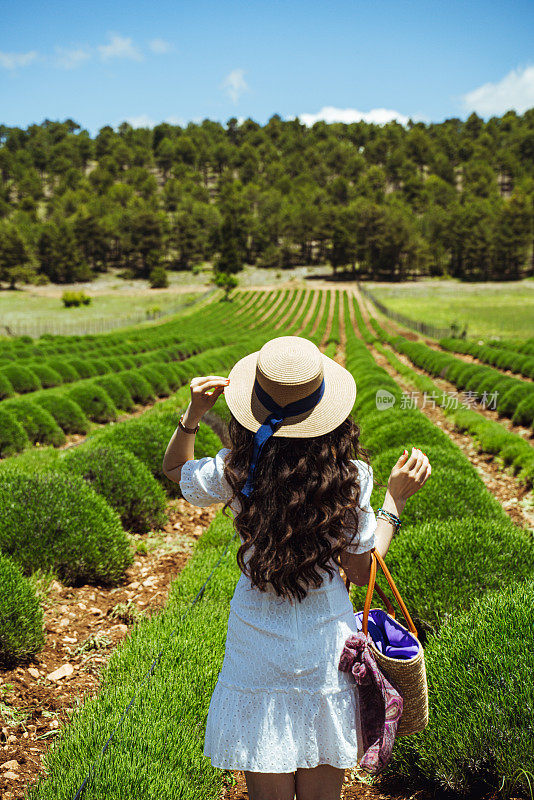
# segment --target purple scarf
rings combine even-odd
[[[361,631],[347,638],[337,667],[344,672],[351,672],[355,679],[358,688],[360,703],[360,715],[364,754],[360,761],[360,767],[370,774],[377,774],[385,768],[391,756],[397,729],[403,709],[403,699],[380,670],[367,644],[373,640]]]

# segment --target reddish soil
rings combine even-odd
[[[161,611],[167,602],[170,584],[186,563],[194,544],[223,504],[218,504],[205,508],[195,508],[182,499],[173,499],[167,506],[167,522],[162,530],[145,535],[130,534],[133,546],[146,545],[147,552],[137,551],[135,561],[126,572],[123,583],[114,588],[106,588],[96,585],[69,587],[54,580],[41,594],[46,634],[45,648],[28,663],[15,668],[0,670],[0,795],[3,800],[23,799],[25,791],[44,771],[42,758],[60,729],[69,723],[69,714],[86,698],[95,696],[100,688],[100,673],[118,643],[128,635],[129,629],[140,616],[150,617]],[[62,666],[69,674],[54,679],[53,673]]]

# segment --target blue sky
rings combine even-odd
[[[1,1],[0,45],[0,122],[13,126],[72,118],[93,135],[105,124],[153,125],[165,120],[182,125],[207,118],[226,123],[230,117],[251,118],[263,125],[274,114],[311,124],[317,119],[384,123],[394,118],[404,125],[408,121],[440,122],[452,116],[466,119],[473,110],[486,120],[513,108],[519,115],[534,105],[534,1],[510,0],[503,2],[459,0],[321,0],[269,0],[264,2],[224,0],[158,0],[154,3],[126,0],[84,2]]]

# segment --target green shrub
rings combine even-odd
[[[21,568],[10,558],[0,552],[0,666],[9,667],[20,661],[29,659],[43,648],[45,641],[45,636],[43,626],[43,609],[30,582],[23,576]]]
[[[145,533],[152,529],[161,527],[165,522],[166,495],[163,489],[145,465],[130,452],[122,447],[88,442],[88,443],[65,454],[59,463],[61,468],[79,475],[118,512],[124,527],[138,533]]]
[[[179,412],[173,409],[159,413],[147,414],[141,417],[111,426],[95,432],[94,437],[99,444],[103,443],[121,446],[128,450],[147,466],[151,473],[160,481],[171,496],[176,496],[180,494],[179,485],[166,477],[162,470],[162,463],[166,448],[177,426],[179,416]],[[222,446],[219,437],[205,424],[201,422],[199,431],[196,436],[195,447],[195,458],[207,455],[214,455]]]
[[[49,357],[47,360],[47,364],[60,375],[64,383],[68,383],[76,381],[80,379],[80,376],[76,369],[61,357]]]
[[[94,377],[98,375],[98,372],[89,359],[84,359],[76,357],[74,358],[70,358],[67,363],[73,368],[82,379]]]
[[[108,356],[106,353],[106,361],[109,366],[110,372],[117,373],[125,368],[122,363],[122,357],[116,356]]]
[[[534,711],[534,685],[532,677],[534,582],[530,581],[472,599],[473,604],[469,611],[450,620],[441,630],[439,636],[431,637],[424,649],[429,691],[429,726],[420,733],[397,738],[387,772],[397,784],[399,779],[403,782],[405,791],[430,782],[439,790],[467,797],[482,797],[488,788],[516,780],[514,795],[529,796],[529,778],[534,772],[534,750],[532,746],[532,723]]]
[[[532,397],[534,393],[532,384],[525,383],[517,385],[511,387],[497,398],[497,403],[496,405],[499,415],[503,416],[512,417],[521,401],[528,397]]]
[[[39,443],[59,446],[65,443],[65,434],[56,422],[54,418],[45,408],[26,398],[14,398],[3,401],[3,406],[5,410],[12,414],[24,429],[31,443]]]
[[[111,368],[108,362],[105,358],[92,357],[87,360],[90,368],[92,368],[97,376],[105,375],[111,372]]]
[[[489,368],[481,368],[470,377],[465,383],[464,389],[467,391],[477,391],[483,380],[484,382],[489,377],[493,377],[494,379],[495,373],[493,369]]]
[[[534,392],[531,392],[529,396],[524,397],[517,405],[512,417],[512,423],[525,426],[531,426],[534,420]]]
[[[102,387],[108,394],[117,408],[126,412],[134,411],[135,405],[131,395],[123,381],[114,375],[104,375],[94,379],[95,383]]]
[[[110,397],[103,387],[99,386],[95,381],[87,381],[79,384],[75,384],[65,393],[69,398],[78,404],[83,411],[90,420],[103,423],[117,419],[118,411]]]
[[[171,390],[167,381],[163,373],[160,372],[157,365],[153,364],[147,365],[140,367],[138,371],[147,380],[158,397],[168,396],[171,394]]]
[[[452,446],[443,447],[430,444],[423,448],[432,466],[432,476],[425,485],[424,490],[413,496],[403,511],[403,526],[424,522],[431,519],[437,523],[442,520],[476,516],[488,516],[496,520],[508,518],[501,505],[487,490],[479,475],[459,449]],[[402,452],[398,447],[383,451],[373,458],[374,473],[376,481],[386,482],[393,466]],[[373,504],[377,501],[380,495],[376,488],[373,492]]]
[[[400,531],[392,540],[387,556],[388,568],[395,577],[395,582],[417,628],[416,620],[422,620],[437,629],[453,615],[469,609],[474,599],[489,591],[530,579],[534,571],[534,543],[525,536],[518,535],[518,529],[509,518],[498,520],[473,516],[457,519],[432,519]],[[356,598],[355,607],[363,608],[366,587],[356,587],[351,592]],[[459,564],[468,566],[460,571]]]
[[[170,389],[171,393],[175,391],[184,383],[175,369],[175,365],[171,363],[162,363],[157,364],[158,372],[162,375]]]
[[[117,371],[121,370],[125,370],[136,369],[137,366],[139,366],[135,358],[131,356],[127,355],[121,355],[113,358],[118,364]]]
[[[39,568],[54,570],[59,580],[69,584],[82,584],[86,582],[99,581],[108,585],[116,583],[133,560],[127,536],[121,527],[119,515],[77,475],[70,475],[57,471],[45,471],[38,473],[26,473],[13,467],[6,467],[2,473],[2,492],[0,496],[0,550],[9,555],[20,564],[26,576]]]
[[[82,291],[64,291],[61,298],[63,303],[65,307],[78,307],[84,305],[89,305],[93,299],[87,295]]]
[[[59,373],[46,363],[39,364],[31,362],[28,366],[32,372],[38,376],[43,388],[48,388],[63,384],[63,379]]]
[[[23,427],[13,414],[7,411],[2,405],[0,408],[0,457],[5,458],[23,450],[29,443],[28,437]]]
[[[6,398],[14,396],[15,392],[12,385],[7,376],[0,371],[0,400],[4,400]]]
[[[515,381],[511,381],[509,377],[504,375],[500,376],[494,370],[493,374],[487,374],[479,384],[478,389],[479,396],[485,392],[496,396],[498,402],[511,388],[517,385]],[[493,401],[492,408],[495,404]]]
[[[80,708],[73,723],[65,727],[61,740],[48,754],[46,775],[29,789],[28,800],[72,800],[102,744],[110,735],[110,720],[118,719],[132,699],[132,688],[140,684],[156,653],[163,649],[162,657],[124,721],[119,733],[106,753],[105,770],[93,770],[88,798],[179,798],[183,800],[206,800],[223,795],[224,771],[214,769],[202,753],[202,729],[217,676],[222,664],[230,601],[239,573],[235,560],[237,536],[192,613],[181,619],[222,555],[232,532],[232,523],[220,514],[196,544],[193,555],[172,584],[172,592],[165,610],[136,624],[122,644],[112,652],[98,695]],[[132,770],[132,753],[141,754]],[[162,713],[165,717],[165,733],[160,734]],[[206,659],[206,645],[209,641],[209,655]],[[151,787],[145,794],[140,787]]]
[[[449,443],[448,436],[425,417],[421,418],[421,412],[412,410],[389,411],[386,419],[383,411],[372,412],[366,415],[364,428],[365,432],[365,447],[376,453],[396,445],[409,449],[413,446],[426,451],[426,446],[431,444],[444,445]]]
[[[11,364],[1,368],[0,373],[7,377],[16,393],[25,393],[35,391],[42,388],[41,383],[37,375],[28,368],[15,364]]]
[[[86,434],[90,428],[90,422],[78,404],[64,394],[57,392],[47,392],[45,393],[37,393],[32,396],[32,401],[48,411],[62,430],[67,434]]]
[[[151,385],[139,372],[136,368],[135,370],[119,372],[117,376],[126,387],[135,402],[144,405],[154,401],[156,397]]]
[[[151,270],[149,277],[149,281],[151,288],[164,288],[168,287],[168,276],[166,271],[163,266],[156,266]]]

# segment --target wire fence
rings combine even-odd
[[[194,304],[199,303],[218,290],[212,287],[204,292],[186,300],[177,301],[161,309],[148,309],[131,314],[108,317],[73,320],[62,320],[55,317],[34,317],[30,320],[23,320],[19,322],[10,322],[0,321],[0,335],[6,335],[12,337],[23,336],[30,336],[35,339],[44,334],[61,335],[80,335],[105,333],[118,328],[122,328],[156,320],[177,313]]]
[[[450,337],[466,339],[467,333],[467,324],[464,325],[461,331],[459,324],[452,322],[449,327],[442,327],[411,319],[403,314],[389,308],[376,298],[373,293],[363,286],[358,281],[358,287],[362,294],[368,298],[384,315],[400,324],[417,331],[432,338],[439,339]]]

